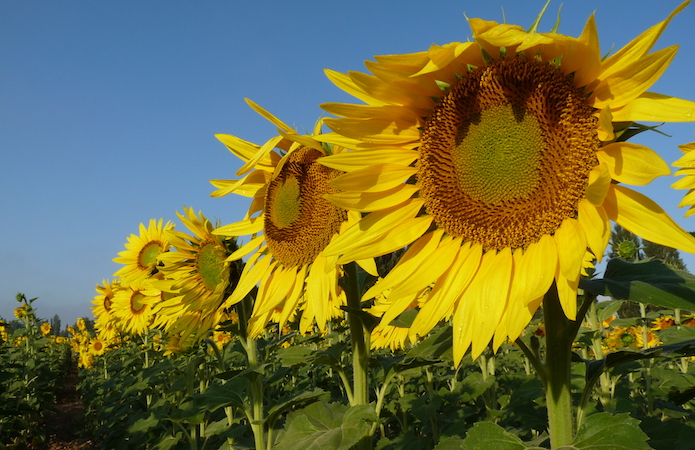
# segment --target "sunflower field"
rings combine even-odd
[[[468,18],[473,40],[432,46],[419,53],[377,56],[365,63],[368,73],[325,71],[329,79],[358,102],[321,104],[329,116],[318,121],[310,134],[303,134],[249,99],[248,105],[278,130],[260,145],[226,133],[216,136],[241,164],[233,180],[211,180],[213,197],[239,195],[249,198],[245,219],[230,224],[214,223],[191,207],[176,213],[182,228],[158,218],[141,224],[114,260],[122,267],[96,287],[93,333],[82,322],[71,328],[70,349],[81,370],[79,388],[85,407],[86,431],[101,449],[382,449],[695,449],[695,279],[677,259],[678,250],[695,254],[695,236],[681,228],[643,189],[657,177],[671,175],[671,166],[654,150],[636,142],[663,122],[695,122],[695,102],[648,91],[676,55],[676,47],[653,49],[669,23],[688,5],[687,1],[621,49],[602,54],[593,14],[578,38],[537,29],[544,10],[530,27]],[[37,384],[40,377],[11,361],[51,350],[35,331],[33,336],[4,338],[2,377]],[[695,143],[684,143],[673,188],[687,190],[681,205],[695,213]],[[25,396],[11,394],[1,408],[27,411],[0,425],[14,434],[32,425],[32,405],[43,402],[37,387]],[[37,371],[49,370],[51,359],[33,357]]]

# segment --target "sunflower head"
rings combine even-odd
[[[165,235],[166,231],[173,229],[173,225],[170,221],[162,226],[162,219],[158,221],[151,219],[147,228],[141,223],[139,228],[140,234],[129,236],[125,245],[126,250],[119,253],[119,257],[114,259],[114,261],[125,265],[113,275],[119,277],[125,282],[138,281],[145,279],[157,272],[158,258],[160,254],[169,250],[170,245]]]

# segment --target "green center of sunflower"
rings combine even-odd
[[[347,212],[335,206],[322,197],[326,194],[336,193],[338,191],[329,185],[329,181],[344,173],[324,166],[316,161],[324,154],[312,148],[302,146],[286,155],[281,171],[268,183],[265,200],[264,232],[267,244],[274,258],[287,267],[296,267],[313,262],[320,253],[328,244],[335,233],[339,231],[340,225],[347,217]]]
[[[199,248],[196,260],[197,269],[201,279],[206,288],[210,291],[214,291],[220,283],[224,281],[223,275],[225,271],[225,267],[224,262],[227,256],[225,251],[214,242],[208,241],[202,244]]]
[[[103,306],[106,311],[110,311],[111,310],[112,298],[113,297],[105,296],[103,304]]]
[[[130,308],[133,315],[138,315],[144,312],[144,310],[147,304],[145,301],[146,297],[141,293],[139,291],[135,291],[131,296],[130,303]]]
[[[635,341],[635,336],[628,332],[621,335],[621,340],[624,344],[628,346],[634,343]]]
[[[540,182],[538,169],[544,145],[541,130],[535,115],[518,112],[509,104],[505,104],[491,107],[482,111],[478,121],[470,124],[467,131],[460,136],[452,150],[452,157],[462,190],[472,198],[488,204],[498,205],[506,201],[527,197],[534,192]]]
[[[270,211],[272,219],[276,226],[281,229],[288,227],[298,220],[301,214],[301,201],[299,181],[294,177],[289,177],[278,185]]]
[[[142,268],[153,268],[156,264],[158,255],[162,252],[162,245],[158,240],[149,242],[140,250],[138,259],[139,263]]]
[[[545,235],[553,235],[565,219],[576,217],[579,202],[586,197],[589,173],[597,163],[596,151],[600,145],[593,108],[587,104],[586,95],[553,65],[521,56],[492,62],[465,75],[436,105],[423,130],[418,161],[418,181],[427,212],[434,217],[437,225],[453,236],[482,245],[485,250],[509,248],[525,248]]]

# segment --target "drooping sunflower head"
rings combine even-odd
[[[140,224],[140,235],[132,235],[128,237],[128,241],[125,245],[127,250],[119,253],[119,257],[114,259],[114,261],[125,265],[113,275],[119,277],[126,283],[146,279],[157,271],[158,258],[160,254],[169,250],[170,246],[165,234],[169,230],[173,229],[173,225],[169,220],[166,224],[162,225],[162,219],[157,220],[151,219],[147,228],[142,224]]]
[[[347,218],[347,211],[335,206],[325,199],[323,195],[338,192],[328,183],[334,178],[343,173],[319,164],[317,160],[326,155],[317,149],[301,146],[285,156],[282,166],[269,182],[266,189],[264,209],[264,232],[267,245],[275,258],[285,267],[295,267],[312,263],[339,230],[341,225]]]
[[[235,237],[252,235],[251,240],[228,258],[232,262],[248,256],[238,286],[224,304],[227,308],[241,301],[256,285],[258,290],[249,328],[250,335],[258,335],[270,320],[278,321],[282,325],[302,309],[302,328],[308,330],[315,321],[321,330],[330,318],[341,313],[339,306],[345,301],[337,282],[342,273],[336,262],[337,257],[326,259],[321,253],[342,229],[359,219],[359,213],[349,214],[346,210],[328,201],[325,197],[338,192],[331,182],[343,173],[319,163],[329,154],[341,154],[345,148],[321,143],[315,138],[321,133],[322,121],[318,121],[312,135],[301,135],[271,114],[247,99],[250,106],[278,128],[279,134],[261,146],[252,144],[230,135],[217,136],[228,148],[245,163],[237,174],[246,174],[241,180],[211,180],[218,189],[211,195],[222,196],[233,192],[253,198],[245,220],[215,229],[214,234]]]
[[[167,236],[175,250],[160,255],[159,261],[163,264],[159,267],[163,279],[152,282],[162,291],[162,297],[156,309],[158,317],[157,324],[168,330],[175,329],[187,335],[196,332],[197,337],[204,337],[207,330],[216,325],[216,321],[206,320],[212,318],[219,318],[221,306],[231,281],[230,274],[230,263],[226,260],[231,251],[235,250],[236,246],[233,240],[226,240],[219,236],[212,234],[214,227],[200,212],[197,216],[193,208],[184,208],[184,214],[178,214],[180,220],[193,234],[189,234],[172,230],[168,231]],[[194,321],[194,317],[207,318],[203,321]]]
[[[161,291],[153,287],[148,279],[143,281],[133,282],[127,285],[122,285],[122,288],[117,290],[113,299],[112,308],[114,319],[118,328],[127,333],[134,334],[141,334],[146,332],[150,329],[153,319],[153,315],[154,307],[161,297]]]
[[[95,322],[104,325],[110,322],[112,318],[112,314],[111,310],[114,296],[115,296],[115,291],[120,287],[118,281],[116,280],[111,281],[103,280],[101,285],[96,285],[96,290],[98,294],[94,297],[92,309],[93,316],[95,317]]]

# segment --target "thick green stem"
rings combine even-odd
[[[555,449],[571,443],[574,438],[571,396],[571,349],[574,333],[570,336],[568,332],[573,328],[565,315],[559,300],[556,287],[554,284],[545,296],[543,302],[544,319],[546,330],[546,349],[545,368],[546,378],[545,385],[551,447]]]
[[[358,273],[357,264],[353,262],[345,266],[346,274],[346,290],[349,324],[351,337],[353,357],[353,405],[369,404],[368,377],[369,349],[369,336],[368,332],[365,328],[361,315],[361,297]]]
[[[353,357],[353,385],[351,406],[369,404],[368,373],[370,353],[369,332],[365,326],[361,313],[361,289],[356,262],[345,265],[345,287],[347,299],[348,317],[351,338]],[[359,450],[368,450],[372,449],[371,434],[363,437],[355,447]]]

